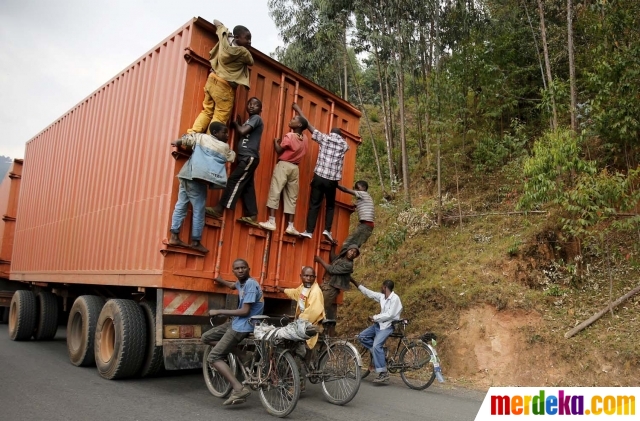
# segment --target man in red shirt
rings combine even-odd
[[[308,140],[303,133],[308,126],[308,121],[304,117],[297,115],[290,121],[289,126],[293,131],[286,134],[282,140],[274,138],[274,144],[279,160],[273,172],[267,204],[269,211],[269,221],[258,223],[262,228],[273,231],[276,229],[275,216],[276,211],[279,207],[280,196],[283,191],[284,211],[288,216],[288,226],[285,233],[291,235],[298,236],[299,232],[295,229],[294,224],[295,209],[299,190],[299,170],[298,165],[308,150]]]

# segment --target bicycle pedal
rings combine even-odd
[[[230,405],[236,405],[241,404],[246,402],[246,398],[240,398],[242,399],[237,399],[231,402]]]

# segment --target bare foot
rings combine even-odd
[[[190,247],[195,250],[206,254],[207,252],[208,254],[209,250],[203,246],[200,242],[201,241],[192,241]]]
[[[170,238],[168,241],[168,245],[176,247],[189,247],[189,245],[181,240],[180,239],[177,234],[172,233]]]

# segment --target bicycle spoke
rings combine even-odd
[[[329,401],[335,404],[342,405],[352,400],[359,388],[360,380],[360,368],[357,362],[357,358],[353,350],[348,346],[344,344],[334,344],[321,358],[319,365],[322,372],[322,379],[323,392]]]
[[[275,356],[270,359],[271,366],[265,382],[260,389],[260,398],[263,404],[269,413],[276,416],[281,417],[288,415],[296,406],[300,390],[300,385],[296,366],[292,356],[288,352],[280,356]]]
[[[402,365],[401,376],[406,385],[413,389],[422,390],[430,386],[435,378],[435,371],[433,366],[431,350],[425,344],[420,343],[410,345],[410,347],[403,350],[400,356],[400,361]]]

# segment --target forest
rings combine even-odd
[[[384,225],[364,251],[371,253],[356,273],[362,277],[384,272],[389,260],[405,260],[389,267],[416,283],[401,291],[417,293],[425,303],[438,302],[427,312],[416,311],[414,316],[433,319],[433,309],[454,314],[486,303],[497,309],[524,309],[542,314],[541,325],[524,329],[530,345],[555,340],[605,306],[613,317],[613,301],[638,288],[640,217],[638,210],[640,195],[640,2],[633,0],[268,0],[270,13],[286,45],[273,53],[277,59],[313,81],[349,100],[362,111],[357,172],[375,186],[377,210]],[[638,326],[639,298],[623,303],[627,324],[618,326],[596,340],[617,341]],[[640,366],[640,352],[622,343],[608,362],[623,372],[631,366]],[[467,268],[450,266],[456,257],[430,245],[434,240],[450,249],[465,243],[466,254],[459,256]],[[551,350],[568,361],[582,353],[575,344]],[[613,384],[610,380],[585,376],[578,369],[573,378],[578,386],[586,383]],[[435,318],[451,331],[464,317]],[[491,242],[497,245],[490,256],[485,256]]]

